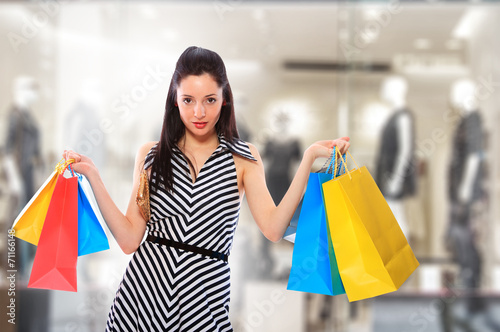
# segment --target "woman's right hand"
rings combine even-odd
[[[89,157],[79,154],[74,151],[70,150],[64,150],[63,155],[63,159],[68,160],[72,159],[75,161],[71,165],[72,169],[76,172],[84,175],[88,178],[97,173],[97,169],[93,162]]]
[[[316,142],[306,149],[305,154],[310,155],[313,161],[319,158],[328,158],[332,155],[334,147],[337,147],[341,154],[344,154],[349,149],[350,145],[349,140],[350,142],[350,137],[343,137],[333,140],[325,140]]]

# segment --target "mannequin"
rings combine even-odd
[[[461,173],[456,175],[457,179],[455,181],[456,193],[450,190],[450,200],[466,204],[471,202],[475,199],[474,195],[477,195],[477,188],[474,188],[475,182],[479,175],[482,151],[482,131],[479,113],[477,109],[478,105],[475,96],[475,86],[472,81],[465,79],[457,81],[453,84],[450,97],[452,107],[459,111],[461,116],[461,121],[458,127],[469,119],[472,123],[464,129],[470,131],[464,134],[471,137],[465,137],[465,139],[472,138],[473,142],[464,142],[462,143],[473,144],[474,148],[463,156],[465,159],[451,161],[457,163],[461,163],[466,166]],[[460,144],[457,142],[459,133],[458,131],[455,136],[455,144]],[[454,154],[453,158],[460,158]]]
[[[272,129],[273,135],[269,138],[265,144],[265,148],[262,156],[265,160],[266,170],[266,180],[271,196],[277,206],[285,194],[291,182],[290,171],[294,167],[294,162],[300,160],[301,154],[299,141],[295,138],[291,137],[289,130],[291,123],[290,117],[285,110],[277,110],[275,114],[270,117],[271,122],[270,127]],[[262,236],[261,239],[260,251],[258,255],[260,263],[259,270],[260,278],[265,279],[269,279],[273,278],[274,266],[274,260],[270,252],[270,242]]]
[[[6,144],[7,174],[9,181],[9,187],[19,198],[19,205],[15,207],[17,214],[27,203],[35,193],[36,189],[33,173],[35,169],[41,166],[40,141],[40,135],[37,123],[32,115],[32,107],[38,99],[38,86],[34,78],[25,76],[14,79],[13,90],[13,104],[9,114]],[[48,331],[48,326],[50,293],[37,290],[28,290],[20,286],[16,293],[18,302],[17,313],[18,317],[27,317],[31,319],[18,319],[17,331]],[[16,243],[16,261],[19,273],[18,277],[19,285],[27,283],[36,248],[35,246],[19,239]]]
[[[33,180],[33,169],[40,162],[39,131],[37,125],[31,114],[31,108],[38,98],[37,84],[33,78],[25,76],[21,76],[14,80],[13,89],[13,103],[12,108],[9,114],[6,145],[7,165],[6,169],[8,173],[9,182],[9,186],[13,193],[17,194],[20,198],[18,209],[24,206],[35,192]]]
[[[291,136],[288,130],[291,124],[291,120],[288,114],[284,111],[278,111],[276,115],[272,117],[272,127],[274,134],[266,143],[263,155],[267,160],[266,179],[270,193],[276,205],[279,204],[291,182],[290,173],[290,169],[295,161],[299,160],[301,156],[299,141]]]
[[[447,246],[459,266],[460,280],[464,288],[473,290],[479,288],[482,263],[477,246],[474,232],[471,228],[471,222],[473,218],[472,208],[481,198],[483,194],[482,183],[481,179],[483,174],[482,168],[483,140],[483,132],[480,115],[477,110],[478,106],[475,97],[475,86],[473,82],[465,79],[457,81],[452,85],[450,97],[451,104],[461,115],[454,135],[452,157],[449,169],[449,198],[450,204],[449,223],[447,235]],[[484,304],[481,298],[475,298],[471,296],[467,304],[468,314],[480,313],[484,308]]]
[[[377,164],[376,182],[384,195],[404,234],[408,239],[409,233],[404,211],[404,198],[413,195],[416,189],[416,176],[414,168],[415,164],[414,159],[414,124],[412,113],[407,109],[406,100],[408,87],[405,79],[398,76],[391,76],[384,80],[381,89],[381,99],[390,106],[391,114],[383,130]]]

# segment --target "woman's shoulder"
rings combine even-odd
[[[136,157],[138,161],[144,162],[152,149],[152,148],[158,144],[158,141],[150,141],[141,145],[137,153],[137,157]]]
[[[238,138],[234,138],[231,140],[227,140],[223,137],[219,137],[220,145],[229,150],[233,155],[233,156],[237,156],[246,159],[250,161],[258,161],[255,157],[255,153],[259,154],[257,150],[252,144],[242,140]]]
[[[260,155],[258,150],[256,146],[249,142],[244,142],[248,147],[251,153],[254,157],[255,158],[259,157],[260,159]]]
[[[138,157],[142,157],[143,160],[146,156],[154,146],[158,144],[158,141],[150,141],[141,145],[138,151]]]
[[[158,141],[150,141],[145,143],[140,147],[139,151],[142,151],[146,153],[147,154],[154,146],[158,144]]]
[[[233,152],[237,152],[237,156],[241,158],[238,158],[247,161],[245,162],[250,162],[250,165],[251,164],[262,159],[260,155],[257,147],[253,144],[249,142],[241,140],[237,140],[239,141],[234,145],[237,147]]]

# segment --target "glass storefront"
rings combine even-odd
[[[292,259],[293,244],[283,240],[275,244],[263,238],[244,200],[231,257],[231,321],[236,331],[499,331],[500,302],[500,130],[500,38],[500,7],[495,2],[477,1],[213,1],[14,1],[0,2],[0,119],[0,225],[3,235],[0,245],[0,298],[6,306],[15,298],[15,326],[5,314],[0,323],[1,331],[35,331],[28,321],[36,319],[42,331],[103,331],[107,314],[130,256],[124,255],[106,227],[112,249],[78,259],[78,293],[26,289],[26,284],[36,247],[16,241],[15,269],[9,267],[9,243],[7,233],[19,211],[52,171],[64,149],[73,149],[92,158],[116,204],[125,212],[130,198],[135,154],[142,144],[159,138],[168,88],[177,58],[187,46],[196,45],[216,51],[225,61],[231,85],[240,136],[258,147],[269,176],[278,169],[284,180],[273,174],[266,180],[277,203],[299,164],[303,151],[316,140],[350,136],[352,153],[358,165],[366,165],[378,183],[421,265],[397,292],[349,304],[345,295],[332,297],[285,290]],[[24,121],[13,121],[14,109],[24,109]],[[10,295],[12,270],[15,275],[15,295]],[[315,163],[315,171],[325,161]]]

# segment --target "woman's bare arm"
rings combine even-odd
[[[333,146],[337,146],[343,154],[349,147],[349,137],[344,137],[336,140],[316,142],[305,151],[301,162],[289,188],[278,206],[275,205],[273,200],[266,185],[264,167],[260,156],[256,148],[252,145],[249,146],[252,153],[257,160],[257,163],[245,163],[245,167],[243,175],[243,184],[248,204],[251,212],[258,226],[266,237],[273,242],[279,241],[282,237],[298,205],[306,187],[311,167],[317,158],[328,158],[331,154]]]
[[[149,142],[141,146],[136,156],[133,177],[133,184],[132,191],[127,210],[125,214],[121,212],[112,199],[103,182],[98,170],[95,166],[90,158],[72,151],[65,151],[63,157],[67,159],[73,159],[76,161],[72,164],[73,170],[86,176],[91,184],[93,191],[102,214],[108,226],[123,252],[129,254],[135,252],[142,241],[146,228],[146,221],[142,216],[135,200],[139,184],[140,174],[144,164],[145,157],[156,142]]]

